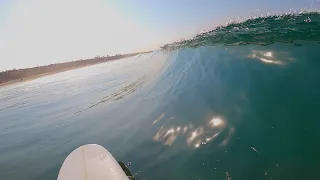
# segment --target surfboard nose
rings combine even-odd
[[[110,152],[103,147],[99,145],[95,144],[89,144],[80,147],[71,152],[65,160],[61,168],[58,176],[58,180],[128,180],[127,176]]]

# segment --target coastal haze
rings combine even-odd
[[[150,51],[159,48],[158,44],[165,43],[151,37],[158,37],[146,26],[136,21],[131,17],[120,12],[115,9],[105,1],[97,0],[88,1],[80,0],[71,0],[67,1],[61,0],[54,0],[47,1],[37,0],[23,1],[19,0],[15,1],[5,1],[0,1],[0,51],[0,71],[15,69],[29,68],[46,65],[83,59],[89,59],[98,56],[113,56],[116,54],[123,54]]]

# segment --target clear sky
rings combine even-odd
[[[240,16],[247,17],[250,12],[287,12],[292,8],[296,9],[307,8],[313,3],[320,0],[212,0],[98,0],[0,0],[0,71],[16,68],[22,68],[81,59],[102,55],[150,50],[157,48],[161,45],[184,38],[189,38],[201,31],[226,21],[231,18],[235,19]]]

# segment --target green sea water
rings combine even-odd
[[[320,13],[302,13],[258,18],[219,27],[211,31],[201,34],[190,40],[183,41],[164,46],[163,50],[139,55],[135,57],[61,73],[22,83],[0,88],[0,179],[12,180],[29,179],[35,180],[56,179],[63,161],[70,152],[83,144],[94,143],[100,144],[109,150],[115,158],[127,164],[137,179],[166,180],[188,179],[192,180],[233,179],[297,180],[312,179],[319,179],[320,139],[319,127],[320,93]]]

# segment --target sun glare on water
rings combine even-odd
[[[222,125],[223,123],[223,121],[219,118],[214,118],[209,122],[212,126],[213,127],[217,127]]]

